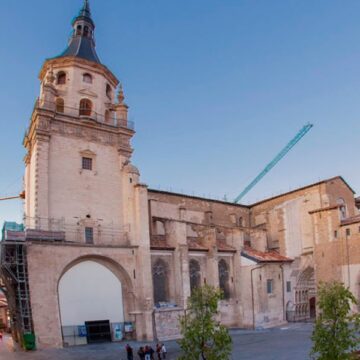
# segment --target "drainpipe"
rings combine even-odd
[[[351,282],[350,281],[350,260],[349,247],[349,242],[348,244],[349,231],[350,231],[347,227],[345,230],[346,244],[347,262],[348,281],[348,288],[350,289]]]
[[[284,264],[281,264],[280,266],[282,273],[282,296],[283,312],[283,318],[284,322],[286,320],[285,309],[285,292],[284,285],[285,287],[284,278],[284,267],[283,269]]]
[[[261,265],[252,269],[251,270],[251,285],[252,303],[252,318],[253,328],[255,331],[255,305],[254,292],[253,275],[253,271],[256,270],[263,268],[266,265],[264,264]]]

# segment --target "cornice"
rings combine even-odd
[[[100,143],[106,145],[116,147],[119,153],[130,157],[133,151],[131,147],[130,140],[135,132],[131,129],[120,127],[115,127],[110,125],[82,120],[77,117],[73,117],[66,115],[55,114],[48,110],[40,109],[36,109],[33,114],[31,123],[27,133],[24,138],[23,145],[29,152],[37,140],[45,141],[49,140],[51,136],[56,134],[61,136],[70,137],[76,139],[83,139],[90,142]]]
[[[44,80],[46,73],[49,68],[58,69],[56,68],[77,67],[86,70],[94,71],[106,77],[109,82],[115,87],[118,87],[119,81],[117,78],[106,66],[83,59],[76,57],[60,57],[62,58],[49,59],[45,61],[39,74],[39,78],[41,82]]]

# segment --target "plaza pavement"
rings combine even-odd
[[[266,330],[256,331],[232,330],[231,333],[233,340],[233,349],[232,360],[302,360],[309,359],[309,353],[311,346],[311,342],[310,338],[313,325],[308,323],[304,324],[297,323],[282,327]],[[11,340],[5,337],[3,341],[0,345],[0,360],[110,360],[126,360],[126,354],[124,349],[125,343],[116,343],[93,345],[69,348],[57,350],[47,350],[33,352],[11,351]],[[174,342],[167,342],[168,356],[168,360],[176,360],[180,353],[178,345]],[[135,348],[145,344],[132,342],[131,345]],[[138,359],[135,355],[134,359]]]

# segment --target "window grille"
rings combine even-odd
[[[82,169],[87,170],[92,170],[92,160],[93,162],[92,158],[83,157],[82,160]]]
[[[191,293],[192,291],[200,286],[201,279],[200,266],[199,262],[195,260],[190,260],[189,268],[190,276],[190,283]]]
[[[85,230],[85,240],[86,244],[92,244],[94,243],[93,228],[91,227],[86,227]]]

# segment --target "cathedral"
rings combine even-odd
[[[26,150],[24,184],[24,224],[16,228],[5,225],[1,244],[0,277],[8,301],[13,333],[18,340],[33,333],[38,348],[72,346],[104,341],[120,341],[124,339],[150,340],[157,339],[161,341],[180,338],[178,318],[186,313],[188,297],[196,287],[206,284],[221,288],[224,296],[219,305],[219,320],[228,327],[255,329],[277,326],[288,322],[308,320],[316,316],[316,284],[320,281],[338,280],[344,282],[360,298],[360,217],[354,192],[342,177],[338,176],[250,205],[245,205],[150,189],[140,179],[140,172],[131,162],[132,153],[131,140],[135,134],[134,125],[129,119],[124,91],[115,74],[100,61],[96,51],[94,36],[95,26],[90,9],[89,1],[85,0],[79,13],[72,22],[73,31],[67,48],[61,55],[45,60],[40,73],[40,90],[23,143]]]

